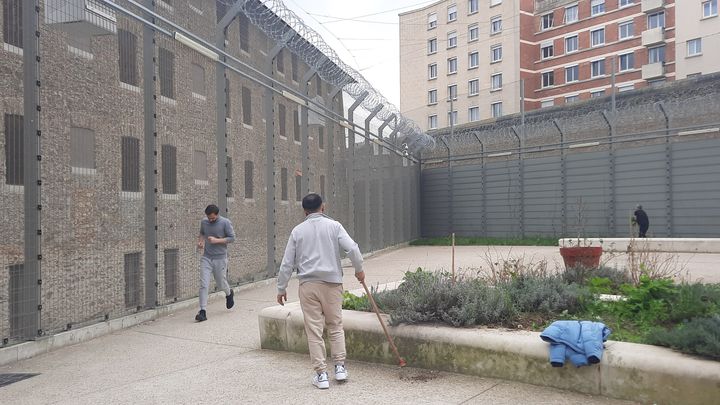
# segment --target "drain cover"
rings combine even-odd
[[[39,375],[35,373],[19,373],[1,374],[0,372],[0,388],[14,383],[20,381]]]

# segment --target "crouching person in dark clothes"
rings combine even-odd
[[[647,215],[643,209],[642,205],[637,204],[635,212],[634,210],[634,215],[633,222],[639,226],[639,238],[645,238],[647,231],[649,227],[649,219]]]

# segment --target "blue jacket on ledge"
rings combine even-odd
[[[542,332],[540,336],[542,340],[550,343],[550,362],[553,367],[562,367],[567,357],[576,367],[600,363],[604,348],[603,344],[612,332],[604,323],[587,321],[555,321]]]

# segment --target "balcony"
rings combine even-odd
[[[661,61],[657,63],[647,64],[642,66],[642,80],[651,80],[657,78],[664,77],[664,65]]]
[[[651,46],[660,43],[664,42],[664,27],[658,27],[656,28],[650,29],[642,32],[642,46]]]
[[[642,2],[641,9],[643,13],[647,13],[660,9],[664,7],[664,0],[642,0]]]
[[[117,32],[115,12],[108,6],[98,0],[46,0],[45,5],[45,23],[52,26],[57,29],[76,35],[85,37],[92,36],[115,34]]]

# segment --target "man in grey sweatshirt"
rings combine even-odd
[[[194,319],[199,322],[207,320],[206,309],[208,298],[210,278],[212,273],[217,287],[226,293],[226,309],[234,307],[234,294],[227,281],[227,266],[228,262],[227,251],[227,244],[235,241],[235,235],[231,221],[226,218],[219,216],[219,207],[210,204],[205,210],[206,217],[201,222],[197,245],[198,250],[203,249],[203,254],[200,265],[200,287],[199,292],[200,310]]]
[[[342,312],[343,274],[341,264],[340,249],[346,252],[352,263],[355,271],[355,277],[360,281],[364,281],[363,260],[359,248],[340,223],[325,215],[321,197],[317,194],[310,194],[303,198],[302,204],[306,217],[304,221],[292,230],[279,271],[277,287],[277,302],[282,306],[287,300],[286,289],[293,270],[297,269],[298,277],[300,283],[299,296],[308,342],[310,355],[315,374],[312,380],[313,385],[321,389],[330,388],[326,368],[326,350],[323,338],[323,327],[327,324],[336,381],[345,381],[348,377],[344,362],[346,355],[345,338],[342,322]]]

